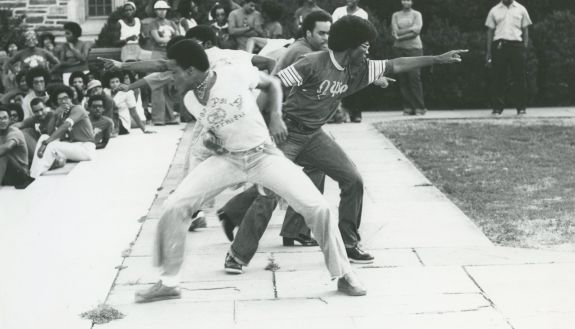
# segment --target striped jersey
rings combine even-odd
[[[291,65],[280,71],[277,75],[284,87],[292,87],[283,105],[283,112],[298,120],[308,128],[319,128],[326,123],[335,112],[341,99],[364,88],[382,76],[386,73],[386,60],[367,60],[360,64],[350,65],[344,68],[339,65],[331,51],[327,50],[307,54]]]

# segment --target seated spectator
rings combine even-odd
[[[111,119],[102,115],[104,111],[104,97],[101,95],[94,95],[88,99],[89,118],[92,124],[96,147],[96,149],[102,149],[106,147],[108,143],[115,125]]]
[[[259,2],[259,0],[246,0],[241,8],[233,11],[229,14],[228,21],[230,35],[236,39],[238,50],[247,50],[247,42],[250,37],[263,37],[264,33],[262,28],[263,22],[260,12],[256,10],[256,6]]]
[[[61,62],[53,54],[46,50],[38,47],[38,41],[36,31],[30,30],[24,33],[25,43],[26,47],[8,59],[4,65],[4,71],[6,71],[17,62],[22,61],[22,70],[26,70],[37,67],[41,67],[45,69],[56,68]]]
[[[56,130],[50,135],[42,135],[39,140],[35,153],[30,172],[30,176],[36,178],[51,168],[55,160],[59,158],[65,161],[88,161],[92,159],[95,153],[95,147],[93,129],[87,113],[81,106],[72,104],[71,101],[73,94],[70,87],[63,85],[59,85],[51,90],[50,98],[56,101],[57,107],[54,111],[56,119]]]
[[[151,114],[147,113],[147,109],[144,109],[142,98],[142,92],[140,89],[133,90],[136,101],[136,111],[141,121],[147,121],[149,116],[151,119]],[[139,79],[138,75],[133,74],[132,71],[123,71],[123,75],[122,84],[126,85],[128,86],[134,82]],[[132,122],[132,127],[134,127],[135,121]]]
[[[80,105],[83,101],[84,96],[85,98],[86,92],[86,80],[87,80],[86,76],[83,72],[79,71],[75,71],[77,72],[72,72],[68,80],[68,85],[72,87],[77,95],[76,100]]]
[[[16,123],[22,122],[24,119],[23,111],[21,105],[17,104],[7,104],[6,107],[9,111],[10,117],[10,124],[12,125]]]
[[[12,57],[20,50],[17,44],[13,41],[9,41],[5,46],[4,50],[5,50],[7,57]]]
[[[23,97],[27,94],[29,90],[26,79],[26,72],[20,71],[15,77],[16,87],[8,90],[4,93],[0,99],[0,104],[5,104],[14,103],[14,97],[21,96],[19,100],[21,102],[18,104],[22,104]]]
[[[72,22],[68,22],[63,25],[66,39],[66,42],[59,47],[56,52],[60,61],[58,72],[63,74],[62,77],[63,81],[67,82],[71,73],[77,71],[88,71],[87,60],[88,54],[91,46],[89,42],[78,40],[82,34],[82,30],[79,24]]]
[[[19,189],[27,187],[34,179],[29,176],[28,167],[28,151],[23,133],[16,127],[10,126],[9,111],[4,107],[0,107],[0,185],[7,186],[14,186]]]
[[[129,130],[131,129],[132,118],[137,126],[139,128],[146,134],[155,132],[146,130],[145,126],[140,119],[136,111],[136,99],[132,90],[122,92],[119,88],[123,77],[123,72],[116,71],[109,74],[108,84],[110,88],[110,93],[112,96],[115,104],[118,109],[119,123],[119,134],[122,135],[129,134]]]
[[[262,3],[263,31],[264,33],[262,37],[253,37],[248,39],[246,46],[246,52],[253,53],[255,49],[257,54],[265,56],[278,49],[293,43],[294,39],[282,39],[283,33],[283,29],[279,21],[283,13],[283,8],[279,3],[274,0],[267,0]]]
[[[295,11],[294,15],[295,21],[295,27],[296,25],[298,30],[302,27],[303,21],[308,14],[314,11],[321,10],[323,10],[316,4],[316,0],[303,0],[303,1],[299,3],[301,4],[299,8]]]
[[[114,46],[121,47],[121,61],[132,61],[149,59],[152,54],[148,51],[144,51],[139,44],[140,36],[142,33],[142,25],[139,18],[135,17],[136,7],[133,1],[128,1],[123,5],[121,18],[117,22],[114,34]]]
[[[24,117],[25,119],[33,116],[33,114],[30,106],[30,102],[35,98],[41,98],[45,104],[48,101],[49,97],[48,93],[46,91],[46,86],[49,81],[49,73],[45,68],[41,67],[37,67],[30,69],[26,75],[26,80],[27,84],[30,89],[26,95],[23,100],[22,108],[24,113]]]
[[[222,5],[217,4],[212,8],[211,12],[211,16],[214,17],[214,22],[210,25],[216,34],[217,38],[217,46],[222,49],[236,49],[237,45],[234,38],[230,38],[228,23],[228,14]]]
[[[18,123],[14,124],[14,126],[20,129],[24,134],[29,152],[30,162],[31,164],[37,143],[41,135],[50,135],[54,132],[55,126],[55,120],[54,113],[47,107],[41,98],[34,98],[30,103],[34,115]]]
[[[17,81],[16,77],[18,73],[22,72],[22,62],[15,62],[11,67],[7,67],[7,71],[3,72],[2,77],[2,84],[4,88],[5,92],[6,91],[12,90],[17,88]]]
[[[39,42],[39,47],[48,51],[52,53],[54,53],[55,47],[55,38],[53,34],[48,32],[41,35],[40,35],[38,40]]]
[[[232,0],[222,0],[215,2],[212,8],[208,14],[208,20],[211,21],[215,20],[216,18],[213,13],[213,8],[217,7],[215,6],[220,6],[224,8],[226,17],[227,20],[227,18],[231,12],[237,9],[241,9],[241,6],[234,1]]]
[[[180,35],[184,35],[189,29],[194,27],[198,25],[198,24],[195,18],[198,16],[198,5],[193,1],[187,0],[180,2],[177,9],[179,14],[181,17],[179,21],[178,25],[180,29]]]
[[[113,120],[114,120],[114,114],[117,113],[117,109],[115,105],[114,101],[111,96],[105,94],[101,82],[98,80],[93,80],[88,83],[87,88],[87,96],[90,97],[97,95],[102,95],[104,99],[104,110],[103,115]],[[87,109],[87,102],[85,102],[84,108]]]

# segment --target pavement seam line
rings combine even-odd
[[[424,262],[423,261],[415,248],[412,248],[412,251],[415,255],[422,266],[426,266]]]
[[[508,318],[499,310],[494,302],[491,298],[487,296],[486,292],[484,290],[475,279],[471,274],[466,267],[467,266],[462,266],[463,271],[465,272],[468,277],[473,283],[480,291],[482,296],[490,305],[496,312],[500,314],[510,328],[511,329],[515,329]]]

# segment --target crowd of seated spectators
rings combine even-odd
[[[107,71],[89,71],[88,58],[92,43],[81,40],[82,30],[78,23],[68,22],[63,25],[65,41],[59,43],[50,32],[39,35],[33,30],[26,31],[22,46],[15,41],[5,45],[6,57],[2,69],[2,92],[0,96],[0,185],[12,185],[22,189],[47,171],[64,166],[67,161],[88,161],[94,158],[95,150],[105,148],[114,137],[127,134],[135,127],[145,133],[155,133],[145,125],[178,124],[187,115],[182,109],[181,96],[168,74],[168,82],[150,83],[151,78],[143,79],[145,73],[125,70]],[[276,62],[295,39],[288,37],[278,20],[285,14],[278,0],[214,1],[207,13],[199,13],[197,4],[191,0],[169,1],[158,0],[153,3],[154,19],[141,19],[135,16],[137,7],[131,0],[122,5],[121,16],[115,26],[114,45],[120,49],[120,58],[125,63],[166,58],[166,48],[173,37],[183,38],[189,30],[201,24],[212,31],[215,37],[206,48],[240,50],[264,56],[252,57],[257,66],[271,73]],[[301,6],[295,13],[296,24],[300,27],[306,15],[320,9],[313,0],[301,0]]]

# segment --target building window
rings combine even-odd
[[[88,16],[91,17],[99,17],[108,16],[112,13],[113,9],[114,0],[88,0]]]

